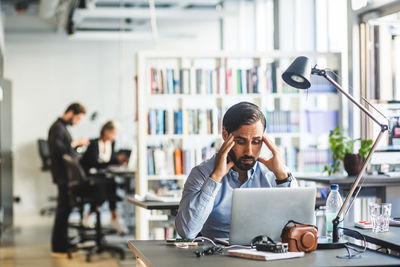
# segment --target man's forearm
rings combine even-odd
[[[180,205],[176,219],[175,223],[178,233],[181,237],[188,238],[194,238],[200,232],[202,228],[213,208],[215,196],[219,189],[220,184],[209,178],[207,178],[202,186],[198,191],[194,191],[187,189],[184,193]]]

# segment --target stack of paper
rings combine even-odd
[[[276,260],[294,258],[298,257],[302,257],[304,256],[304,252],[295,252],[277,253],[262,251],[258,251],[255,249],[231,249],[233,250],[228,250],[227,255],[232,256],[246,258],[257,260],[261,260],[265,261]]]
[[[135,199],[137,199],[139,201],[148,201],[167,202],[180,202],[181,198],[182,197],[178,194],[164,195],[157,195],[153,193],[149,192],[147,192],[144,197],[139,195],[135,194]]]

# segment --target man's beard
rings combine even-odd
[[[70,120],[65,121],[67,125],[72,126],[73,124],[73,118],[68,119]]]
[[[256,161],[256,160],[254,157],[250,156],[243,156],[238,159],[236,158],[235,154],[232,150],[228,153],[230,160],[232,160],[234,162],[235,166],[244,171],[250,170],[255,165]],[[243,162],[245,160],[251,160],[251,163],[247,163]]]

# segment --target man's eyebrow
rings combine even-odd
[[[234,139],[247,140],[247,138],[240,136],[235,136]],[[259,137],[253,137],[252,140],[260,140],[263,138],[261,137],[257,136]]]

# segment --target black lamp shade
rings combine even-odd
[[[311,85],[310,81],[311,71],[311,66],[310,62],[308,58],[303,56],[301,56],[296,58],[282,75],[282,79],[289,85],[296,88],[301,89],[308,89]]]

